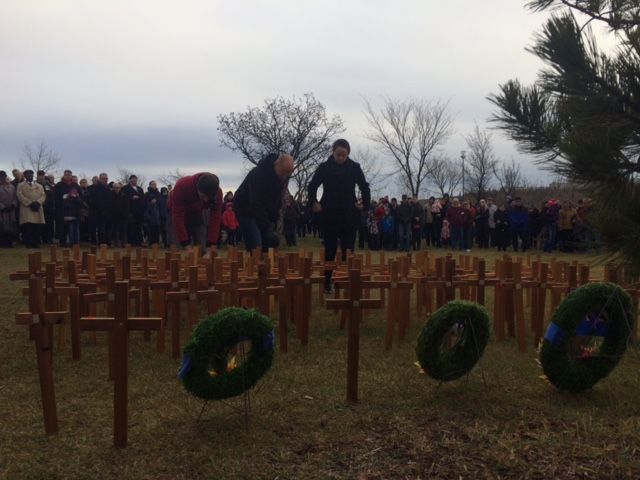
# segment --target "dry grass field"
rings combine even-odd
[[[129,447],[120,451],[112,447],[112,385],[107,378],[106,338],[98,333],[98,346],[85,345],[81,362],[72,361],[69,349],[54,352],[54,372],[60,432],[50,438],[44,435],[35,352],[25,328],[14,325],[14,314],[27,306],[20,294],[21,282],[8,282],[8,273],[26,265],[26,250],[0,250],[0,479],[304,479],[473,478],[580,479],[640,478],[640,351],[632,347],[616,370],[592,390],[580,395],[561,394],[543,380],[534,349],[520,355],[514,338],[498,344],[492,338],[481,361],[466,379],[441,385],[420,373],[415,363],[415,341],[424,319],[414,315],[406,341],[385,354],[382,347],[384,324],[381,312],[370,316],[361,329],[360,403],[352,407],[345,403],[346,336],[336,316],[314,303],[309,346],[303,349],[293,337],[288,355],[276,354],[274,365],[252,394],[253,409],[247,427],[241,409],[242,399],[208,404],[198,421],[203,402],[187,394],[177,379],[178,364],[167,354],[159,354],[137,333],[131,335]],[[495,252],[484,254],[492,266]]]

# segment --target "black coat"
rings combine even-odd
[[[358,186],[362,197],[363,209],[368,210],[370,206],[370,189],[360,165],[349,158],[341,165],[337,164],[332,154],[327,160],[319,165],[308,186],[308,204],[311,208],[317,201],[317,190],[321,184],[323,188],[323,195],[319,202],[322,206],[325,225],[336,222],[345,222],[349,228],[358,228],[360,221],[360,211],[355,207],[356,202],[355,187]]]
[[[134,219],[139,222],[142,222],[145,212],[145,198],[143,190],[140,186],[133,187],[131,184],[126,184],[122,189],[122,193],[129,198],[130,214],[133,215]],[[132,198],[135,196],[139,197],[136,199]]]
[[[278,159],[278,154],[270,154],[259,161],[258,165],[249,172],[234,194],[233,207],[237,217],[246,217],[254,219],[261,231],[271,231],[273,222],[277,221],[282,203],[283,192],[286,185],[277,177],[274,167],[274,162]]]
[[[78,191],[80,191],[80,187],[75,183],[72,182],[68,183],[61,181],[54,186],[54,190],[55,210],[60,219],[65,215],[64,208],[65,199],[64,196],[68,194],[71,189],[74,188]]]
[[[110,213],[111,221],[115,224],[123,225],[127,223],[130,211],[130,198],[121,191],[118,193],[111,191],[111,199],[112,209]]]
[[[88,187],[88,200],[90,216],[98,220],[106,219],[112,206],[112,193],[108,186],[99,182],[96,184]]]

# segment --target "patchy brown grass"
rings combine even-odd
[[[13,315],[27,304],[19,295],[20,285],[7,281],[8,273],[25,265],[25,250],[0,252],[0,479],[80,479],[331,478],[385,479],[390,478],[640,478],[640,405],[638,401],[640,356],[634,347],[611,376],[583,395],[560,394],[541,379],[534,351],[519,355],[515,341],[490,343],[481,362],[466,379],[443,386],[420,374],[415,365],[414,343],[423,319],[414,318],[406,341],[386,355],[381,348],[384,329],[381,315],[372,315],[362,328],[360,387],[361,402],[355,406],[345,405],[345,336],[336,317],[321,308],[314,309],[309,346],[304,350],[294,338],[287,355],[277,355],[274,366],[253,394],[253,411],[248,429],[240,412],[241,400],[208,404],[200,421],[196,421],[203,403],[185,393],[175,376],[179,365],[166,354],[161,355],[137,333],[132,335],[130,371],[130,416],[129,447],[123,451],[112,448],[112,384],[108,381],[104,334],[95,347],[85,344],[82,361],[72,362],[69,350],[55,353],[55,380],[61,433],[50,437],[44,435],[34,348],[24,327],[14,326]]]

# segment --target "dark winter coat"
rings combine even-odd
[[[160,220],[159,203],[161,195],[157,189],[153,190],[149,187],[145,196],[145,203],[146,205],[145,210],[144,223],[150,226],[160,226]]]
[[[258,165],[250,171],[236,191],[233,200],[233,209],[237,216],[252,218],[256,223],[259,229],[264,232],[271,232],[273,228],[273,223],[277,221],[282,203],[282,199],[286,184],[279,179],[275,172],[274,163],[278,158],[278,154],[270,154],[259,161]]]
[[[397,207],[396,218],[398,223],[407,225],[411,223],[412,217],[412,205],[408,201],[404,201]]]
[[[145,212],[145,197],[142,188],[138,186],[134,187],[130,184],[128,184],[122,187],[122,193],[129,197],[130,203],[130,213],[137,222],[142,222]],[[134,197],[138,197],[135,200]]]
[[[363,209],[368,210],[370,206],[370,189],[360,165],[349,158],[340,166],[331,155],[327,160],[319,165],[308,186],[308,197],[309,205],[313,206],[317,201],[317,190],[321,184],[323,188],[323,195],[319,202],[323,210],[322,214],[325,226],[337,222],[343,223],[346,228],[357,229],[360,224],[360,210],[355,206],[357,201],[354,188],[358,186],[362,199]]]

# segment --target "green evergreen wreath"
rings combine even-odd
[[[425,325],[419,336],[416,351],[418,360],[423,370],[432,378],[443,381],[455,380],[470,371],[481,357],[490,337],[490,322],[488,313],[481,305],[466,301],[451,301],[436,311]],[[453,334],[458,338],[454,346],[448,346]]]
[[[540,362],[548,381],[559,389],[574,392],[589,389],[613,370],[625,352],[630,340],[635,325],[635,313],[631,297],[619,286],[611,283],[591,283],[583,286],[570,293],[556,310],[540,347]]]
[[[274,353],[273,321],[255,310],[247,310],[239,308],[226,308],[213,315],[209,316],[197,326],[183,352],[183,359],[179,374],[182,384],[191,394],[206,400],[220,400],[240,395],[253,387],[272,365]],[[251,341],[251,348],[245,361],[236,368],[229,369],[227,356],[233,347],[243,341]]]

